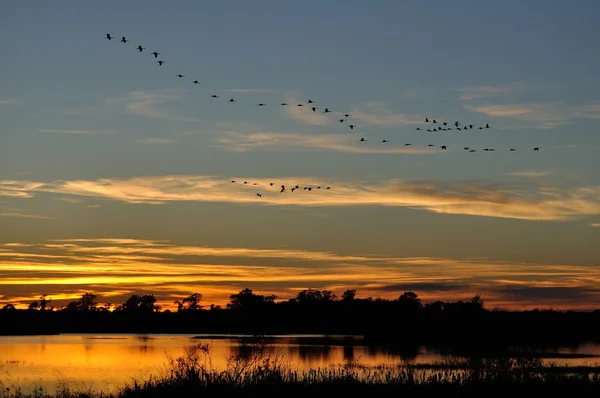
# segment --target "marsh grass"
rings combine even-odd
[[[72,391],[65,385],[51,396],[40,389],[26,396],[18,388],[2,386],[1,398],[71,398],[112,397],[116,398],[155,397],[186,397],[237,396],[284,397],[306,396],[310,393],[310,398],[322,396],[369,395],[380,397],[431,393],[449,396],[491,396],[511,394],[537,394],[547,392],[577,394],[600,393],[600,369],[580,367],[573,368],[544,365],[540,358],[517,358],[503,357],[481,358],[457,358],[451,357],[429,364],[420,364],[410,360],[400,360],[397,364],[381,366],[365,366],[356,361],[325,368],[320,368],[298,372],[289,357],[275,355],[268,340],[254,339],[242,343],[238,350],[227,358],[225,369],[218,369],[214,366],[209,345],[203,344],[189,347],[182,357],[170,358],[157,375],[144,380],[134,380],[111,395],[95,394],[91,391]]]

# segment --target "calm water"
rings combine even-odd
[[[193,335],[73,335],[68,334],[53,336],[0,336],[0,387],[19,386],[26,392],[41,386],[52,393],[62,382],[77,390],[114,391],[134,378],[146,380],[150,374],[157,375],[166,364],[168,356],[176,357],[184,354],[185,347],[207,342],[211,347],[213,366],[220,369],[225,369],[227,357],[239,352],[239,340],[233,338],[203,339],[193,339]],[[407,355],[419,363],[429,363],[444,358],[434,350],[423,346],[416,355],[393,352],[383,347],[372,347],[357,345],[343,345],[341,338],[339,344],[306,344],[307,338],[316,340],[324,336],[283,336],[275,339],[271,349],[274,353],[287,357],[293,367],[299,370],[343,364],[353,360],[365,365],[395,364],[399,362],[402,355]],[[600,355],[600,344],[585,344],[575,348],[554,350],[559,353]],[[559,364],[600,366],[600,357],[570,359],[549,359]]]

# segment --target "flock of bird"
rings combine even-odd
[[[463,124],[458,121],[451,123],[444,121],[439,122],[435,119],[425,118],[424,122],[428,127],[416,127],[416,131],[422,131],[433,132],[458,130],[456,131],[477,129],[482,130],[491,128],[488,122],[483,126],[476,126],[472,124]],[[304,103],[291,104],[284,102],[279,104],[279,106],[286,106],[307,107],[310,111],[315,112],[321,109],[315,106],[315,101],[309,99]],[[327,107],[321,112],[324,114],[334,114],[338,116],[339,123],[344,123],[353,116],[349,113],[340,113],[334,112]],[[155,51],[148,53],[153,56],[159,66],[165,65],[166,61],[158,58],[162,53]],[[462,151],[473,153],[478,150],[467,146]],[[147,48],[139,44],[135,49],[141,53]],[[485,148],[480,149],[485,152],[495,152],[495,148]],[[123,36],[119,41],[122,43],[128,43],[131,41]],[[300,189],[299,185],[295,185],[289,191],[293,192]],[[108,32],[105,38],[108,40],[116,39]],[[348,124],[350,130],[357,128],[356,124],[352,123]],[[176,74],[175,77],[182,79],[187,77],[184,74]],[[438,149],[447,150],[448,145],[440,145]],[[285,185],[281,185],[280,193],[287,191]],[[216,99],[220,98],[218,94],[213,94],[209,97]],[[234,98],[230,98],[227,102],[234,103],[238,101]],[[262,102],[257,104],[258,107],[264,107],[268,105]],[[382,139],[380,143],[390,143],[389,139]],[[303,190],[312,191],[313,187],[303,187]],[[367,142],[366,137],[361,137],[359,142]],[[433,144],[427,144],[426,147],[431,148],[437,147]],[[192,84],[201,84],[199,80],[193,80]],[[406,143],[402,145],[408,147],[414,145],[411,143]],[[539,151],[541,147],[534,147],[533,151]],[[248,181],[244,181],[243,185],[249,185]],[[509,151],[516,151],[516,148],[510,148]],[[258,198],[263,194],[257,193]],[[315,189],[321,189],[321,187],[315,187]],[[233,180],[230,182],[234,183],[237,181]],[[275,183],[270,183],[271,187]],[[258,185],[257,182],[252,185]]]
[[[290,188],[289,191],[292,192],[296,191],[301,189],[309,192],[313,190],[314,189],[318,190],[322,188],[321,186],[311,187],[313,186],[306,186],[300,187],[300,185],[295,185]],[[280,193],[284,193],[288,190],[285,184],[281,184],[279,188]],[[270,182],[268,187],[273,187],[276,183]],[[247,181],[243,181],[243,185],[247,185],[251,184]],[[260,184],[255,182],[251,185],[253,186],[257,186]],[[261,193],[259,193],[255,194],[259,197],[263,197]],[[323,189],[330,190],[331,188],[332,187],[328,186]],[[231,183],[235,183],[238,181],[234,180],[231,180]]]

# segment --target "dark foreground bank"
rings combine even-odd
[[[225,371],[212,368],[209,346],[203,345],[192,347],[182,357],[171,359],[159,377],[134,382],[111,394],[103,392],[73,392],[66,387],[52,395],[40,390],[28,395],[22,393],[17,386],[1,386],[0,397],[9,398],[58,398],[109,397],[120,398],[143,397],[302,397],[374,396],[378,397],[417,396],[432,394],[454,397],[525,395],[556,393],[574,396],[598,396],[600,392],[600,368],[571,368],[543,365],[539,358],[511,358],[505,357],[460,359],[448,360],[433,364],[416,364],[409,362],[400,362],[397,366],[377,367],[366,367],[359,364],[348,364],[334,368],[297,372],[286,358],[269,355],[268,342],[257,340],[245,344],[247,348],[229,357]]]

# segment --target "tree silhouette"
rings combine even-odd
[[[47,300],[47,296],[48,295],[44,294],[40,296],[40,301],[39,303],[40,311],[45,311],[47,306],[51,301],[52,300]]]
[[[277,296],[273,295],[266,296],[254,294],[252,290],[248,288],[241,290],[238,294],[230,295],[230,302],[226,307],[233,309],[238,309],[242,308],[245,309],[254,308],[260,305],[269,304],[273,304]]]
[[[351,301],[355,299],[356,295],[356,289],[351,289],[344,291],[344,292],[341,297],[341,300],[345,302]]]
[[[152,293],[149,295],[140,296],[138,295],[132,295],[126,302],[121,305],[121,310],[127,312],[133,312],[148,313],[157,312],[160,310],[160,306],[155,304],[157,300]]]
[[[310,288],[309,289],[303,290],[298,293],[295,300],[299,303],[304,303],[326,301],[332,301],[336,300],[336,295],[332,291],[326,290],[322,291]]]
[[[182,300],[177,300],[174,302],[178,307],[178,312],[183,311],[196,311],[201,309],[203,307],[199,304],[203,296],[199,293],[195,293]]]
[[[88,312],[97,310],[97,295],[90,293],[84,293],[79,300],[71,302],[67,305],[66,309],[70,311],[88,311]]]

